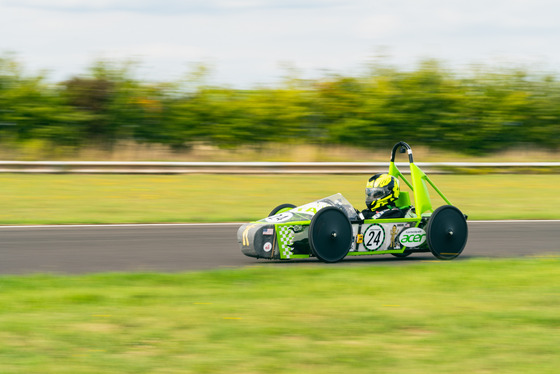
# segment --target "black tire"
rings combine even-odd
[[[337,262],[343,259],[348,253],[351,247],[353,238],[353,232],[351,223],[345,213],[340,209],[331,206],[322,209],[314,215],[311,221],[309,229],[309,242],[312,253],[321,261],[331,263]]]
[[[296,207],[295,205],[287,203],[283,204],[282,204],[276,207],[269,213],[268,217],[275,215],[279,213],[283,210],[290,210]]]
[[[450,260],[455,258],[461,254],[467,242],[468,236],[468,227],[466,219],[463,213],[456,207],[449,205],[445,205],[436,209],[429,219],[426,229],[428,246],[433,255],[439,259],[446,260]]]

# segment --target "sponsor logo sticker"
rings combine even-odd
[[[256,225],[252,224],[254,225],[248,225],[243,232],[242,235],[243,246],[248,246],[250,245],[249,238],[249,230]]]
[[[275,223],[279,223],[287,221],[293,217],[293,213],[288,212],[284,212],[267,218],[265,220],[266,222]]]
[[[416,247],[422,244],[426,241],[426,233],[423,229],[419,228],[409,228],[404,230],[399,237],[399,241],[403,246],[410,247]]]
[[[362,234],[358,234],[357,237],[357,243],[359,244],[363,243],[364,235]]]
[[[266,242],[263,246],[263,250],[266,252],[270,252],[272,249],[272,244],[270,242]]]

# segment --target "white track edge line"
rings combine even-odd
[[[222,226],[238,226],[243,224],[246,222],[225,222],[223,223],[163,223],[141,224],[87,224],[65,225],[1,225],[0,229],[11,229],[44,228],[94,228],[117,227],[154,227],[187,226],[185,227],[194,226],[207,226],[211,227]],[[473,220],[467,222],[471,223],[543,223],[560,222],[560,220]]]
[[[181,226],[238,226],[244,224],[243,222],[236,223],[232,222],[230,223],[164,223],[142,224],[79,224],[71,225],[73,224],[47,225],[4,225],[0,226],[0,229],[35,228],[92,228],[99,227],[97,228],[110,227],[155,227],[162,226],[160,227]]]

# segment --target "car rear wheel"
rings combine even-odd
[[[311,221],[309,229],[309,243],[313,254],[321,261],[331,263],[341,261],[348,253],[352,244],[353,235],[352,226],[346,214],[341,210],[335,207],[325,207],[315,214]]]
[[[296,207],[295,205],[287,203],[283,204],[282,204],[276,207],[269,213],[269,217],[274,215],[288,211]]]
[[[446,260],[450,260],[455,258],[461,254],[466,244],[468,236],[468,227],[465,215],[456,207],[449,205],[445,205],[436,209],[429,219],[426,229],[428,246],[433,255],[439,259]]]

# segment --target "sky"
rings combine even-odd
[[[60,81],[85,72],[97,60],[125,61],[134,60],[140,62],[137,74],[139,78],[151,81],[172,81],[184,77],[197,62],[210,66],[211,82],[238,87],[277,83],[288,74],[295,74],[302,78],[315,78],[329,74],[357,75],[370,63],[383,55],[386,61],[404,69],[413,68],[422,59],[435,58],[454,69],[461,69],[473,64],[520,65],[536,70],[560,72],[560,0],[237,0],[0,0],[0,53],[14,53],[29,72],[47,70],[49,79]]]

